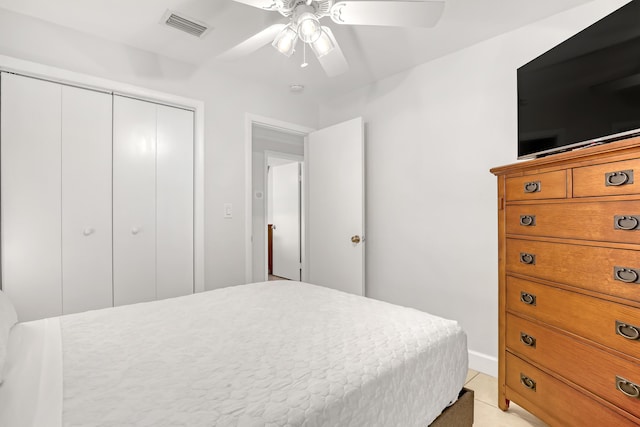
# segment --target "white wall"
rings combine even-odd
[[[598,0],[412,69],[321,105],[319,125],[323,127],[360,115],[364,117],[366,124],[367,269],[366,274],[368,296],[420,309],[459,321],[467,332],[471,367],[495,375],[497,371],[497,220],[496,178],[489,173],[489,168],[516,161],[517,122],[516,97],[516,68],[627,2],[619,0]]]
[[[317,119],[317,105],[302,96],[289,94],[286,88],[271,88],[248,81],[242,81],[207,68],[198,70],[192,66],[120,44],[101,39],[0,9],[0,55],[4,55],[181,96],[203,100],[205,104],[205,287],[209,289],[245,282],[245,173],[244,169],[245,159],[245,112],[314,127]],[[233,219],[223,219],[223,203],[233,203]]]

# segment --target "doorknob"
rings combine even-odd
[[[359,235],[355,235],[351,237],[351,242],[357,244],[361,242],[361,239]]]

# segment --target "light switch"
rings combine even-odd
[[[224,218],[232,218],[232,204],[230,203],[225,203],[224,206]]]

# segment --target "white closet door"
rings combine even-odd
[[[61,165],[60,161],[61,145],[61,85],[10,74],[2,73],[1,80],[2,105],[0,122],[1,128],[0,170],[2,234],[2,287],[15,306],[21,322],[62,314],[61,255]]]
[[[65,314],[112,306],[112,268],[111,191],[112,95],[64,86],[62,90],[62,256],[63,310]]]
[[[193,233],[193,135],[194,121],[193,112],[181,109],[158,105],[157,110],[156,218],[157,282],[157,298],[160,299],[184,295],[193,293]]]
[[[114,96],[113,181],[113,272],[114,304],[119,305],[156,300],[156,242],[155,238],[156,224],[155,218],[156,210],[155,201],[156,189],[155,185],[156,149],[156,104],[118,96]]]

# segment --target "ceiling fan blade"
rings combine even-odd
[[[444,1],[364,1],[341,1],[334,4],[330,11],[331,19],[338,24],[390,26],[417,27],[433,27],[441,17],[444,9]]]
[[[334,44],[334,48],[329,53],[317,58],[328,77],[333,77],[341,74],[345,72],[350,68],[341,49],[331,31],[328,27],[323,27],[323,29],[329,36]]]
[[[217,59],[225,61],[231,61],[250,54],[256,51],[266,45],[272,43],[277,34],[285,27],[285,24],[274,24],[228,50],[218,55]]]
[[[270,10],[268,11],[276,10],[278,9],[274,0],[234,0],[234,1],[265,10]]]

